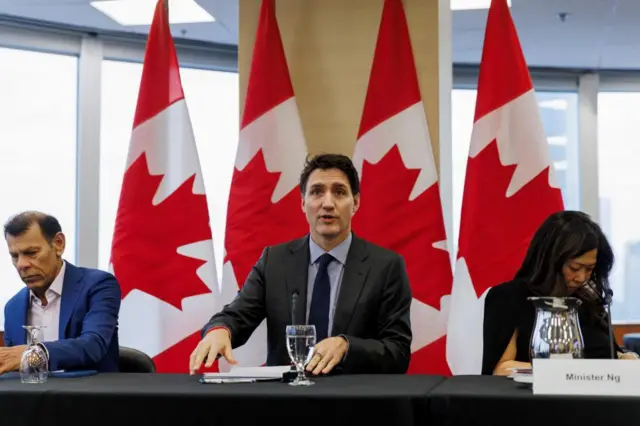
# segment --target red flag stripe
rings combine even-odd
[[[483,49],[478,84],[478,92],[484,95],[477,97],[475,115],[475,121],[522,95],[533,88],[533,86],[525,59],[511,15],[506,0],[493,0],[488,15],[485,36],[485,46],[496,46],[496,48]]]
[[[149,33],[145,55],[137,106],[134,119],[134,128],[156,115],[175,102],[184,98],[175,46],[170,31],[167,0],[159,0],[156,7],[152,24]]]
[[[374,55],[375,58],[384,58],[384,60],[374,60],[372,66],[362,119],[358,135],[358,139],[379,124],[421,100],[420,92],[407,22],[401,0],[393,0],[384,2],[378,38]]]
[[[290,77],[280,33],[276,18],[275,5],[274,0],[264,0],[262,3],[251,68],[241,126],[243,128],[284,101],[294,96],[293,88]]]

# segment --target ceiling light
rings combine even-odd
[[[491,0],[450,0],[451,6],[451,10],[465,10],[486,9],[490,8]],[[508,7],[511,7],[511,0],[507,0]]]
[[[124,26],[145,25],[150,25],[152,21],[157,0],[102,0],[90,2],[92,6],[120,24]],[[169,0],[169,22],[172,24],[178,24],[202,22],[214,22],[215,18],[193,0]]]
[[[557,98],[555,99],[554,99],[539,101],[538,104],[540,108],[546,108],[558,110],[567,110],[569,105],[567,99]]]
[[[554,163],[554,167],[556,171],[566,171],[568,168],[568,161],[564,160],[560,161],[555,161]]]
[[[568,138],[565,136],[550,136],[546,138],[549,145],[558,146],[567,146],[568,144]]]

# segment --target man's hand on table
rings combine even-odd
[[[348,342],[343,336],[335,336],[323,340],[315,345],[314,352],[315,352],[310,362],[307,364],[306,371],[314,375],[327,374],[333,370],[342,360],[348,349]]]

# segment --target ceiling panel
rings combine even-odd
[[[530,66],[595,69],[599,68],[640,69],[640,59],[636,53],[640,47],[640,0],[512,0],[512,14],[527,62]],[[453,58],[455,63],[466,63],[477,64],[480,59],[487,14],[485,11],[458,11],[453,13]]]
[[[128,31],[145,34],[148,32],[148,26],[122,26],[91,6],[89,0],[0,0],[0,13],[9,14],[29,18],[85,27],[89,27],[112,31]],[[196,0],[197,3],[214,16],[217,22],[207,23],[183,24],[175,24],[171,26],[172,33],[177,36],[199,40],[227,44],[237,44],[238,32],[238,5],[237,0]]]
[[[600,68],[621,69],[640,69],[640,0],[512,0],[512,13],[529,66],[596,69]],[[146,33],[149,27],[122,27],[89,5],[90,0],[0,0],[0,13],[100,29]],[[227,44],[237,44],[238,32],[238,0],[195,0],[216,18],[217,22],[179,25],[172,25],[173,35],[199,40]],[[481,11],[453,11],[453,58],[455,63],[478,64],[480,59],[487,14],[487,10]],[[566,13],[564,20],[559,17]]]

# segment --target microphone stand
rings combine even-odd
[[[291,304],[291,321],[292,321],[291,325],[296,325],[295,314],[297,307],[297,303],[298,293],[299,292],[295,291],[292,293]]]
[[[605,302],[607,306],[607,319],[609,336],[610,350],[611,359],[617,359],[614,348],[614,337],[612,327],[611,314],[612,292],[610,289],[605,289]]]
[[[295,313],[296,313],[298,297],[299,295],[297,290],[294,290],[291,296],[291,325],[296,326],[296,318]],[[282,373],[282,382],[288,383],[293,381],[297,376],[297,371],[296,366],[292,364],[289,371]]]

